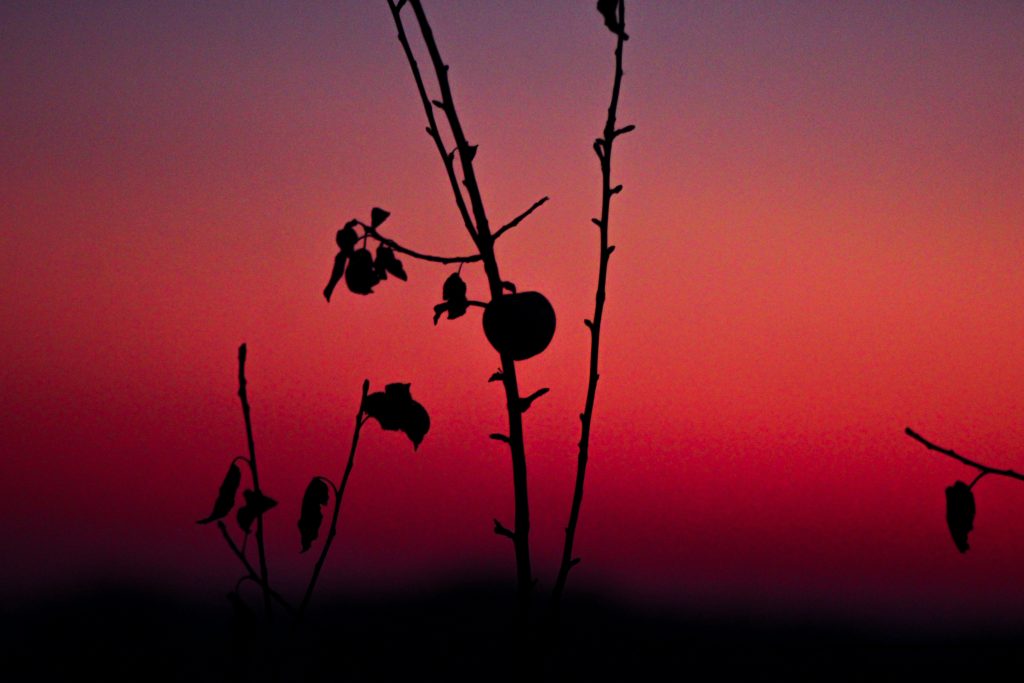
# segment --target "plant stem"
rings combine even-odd
[[[940,453],[978,470],[983,474],[993,474],[1024,481],[1024,475],[1013,470],[1005,469],[997,469],[969,459],[951,450],[943,448],[929,441],[908,427],[904,430],[907,435],[920,443],[929,449]]]
[[[250,414],[250,408],[247,396],[247,383],[245,375],[245,365],[247,354],[247,348],[244,342],[238,349],[238,378],[239,384],[238,395],[240,399],[245,423],[249,456],[249,462],[253,485],[253,489],[258,498],[262,496],[259,480],[257,463]],[[256,519],[257,524],[256,535],[260,572],[259,581],[263,590],[265,613],[268,621],[272,620],[272,593],[270,585],[265,551],[263,516],[261,512]]]
[[[560,602],[570,570],[581,560],[573,557],[573,548],[584,491],[584,484],[589,455],[591,428],[599,374],[599,350],[605,300],[608,265],[613,248],[609,244],[609,223],[611,199],[621,188],[611,188],[611,165],[614,140],[621,132],[616,130],[616,118],[621,82],[623,74],[622,58],[625,35],[624,30],[618,33],[615,51],[615,71],[611,99],[602,137],[594,145],[600,160],[602,175],[602,191],[601,214],[598,224],[600,235],[600,248],[599,269],[593,318],[587,324],[591,334],[591,342],[587,391],[584,409],[581,415],[581,436],[578,446],[577,469],[573,495],[560,566],[551,599],[552,614],[557,618]],[[619,24],[624,27],[624,1],[619,6]]]
[[[297,627],[301,622],[312,597],[315,587],[336,533],[342,499],[353,467],[361,428],[368,418],[365,414],[364,409],[369,387],[369,380],[364,380],[360,402],[347,463],[339,486],[335,493],[334,507],[330,527],[301,603],[298,608],[294,626]]]
[[[261,586],[263,586],[259,575],[245,556],[244,552],[238,547],[231,537],[223,521],[217,521],[218,527],[232,552],[240,561],[248,573],[247,578],[251,579]],[[282,596],[274,590],[270,589],[271,596],[289,612],[294,612],[295,608]]]
[[[472,210],[472,220],[454,172],[454,155],[447,152],[441,138],[432,108],[434,104],[427,95],[419,69],[405,35],[400,12],[402,5],[389,0],[389,4],[428,119],[428,132],[434,140],[447,172],[461,214],[481,256],[492,300],[503,295],[502,281],[493,246],[494,240],[472,163],[476,150],[468,143],[457,114],[448,76],[448,67],[443,61],[420,0],[408,0],[416,18],[435,73],[441,97],[436,106],[444,113],[455,143],[463,175],[463,182]],[[518,602],[523,620],[529,612],[533,584],[529,545],[530,522],[526,462],[519,392],[514,360],[507,354],[500,354],[509,425],[508,437],[512,463],[515,509],[515,526],[512,538],[516,557]]]

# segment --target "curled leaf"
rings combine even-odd
[[[458,272],[450,275],[443,284],[442,297],[445,302],[434,306],[434,324],[436,325],[442,314],[447,312],[447,319],[455,319],[465,314],[468,307],[466,283],[462,279]]]
[[[212,510],[209,516],[196,522],[200,524],[207,524],[224,517],[230,512],[234,505],[236,495],[241,479],[241,471],[237,464],[232,463],[219,489],[218,495],[215,502]]]
[[[348,256],[348,252],[341,250],[335,257],[334,264],[330,278],[323,292],[325,299],[329,302],[336,286],[343,276]]]
[[[615,34],[622,36],[623,40],[628,39],[628,35],[625,34],[623,24],[619,19],[618,9],[620,5],[621,0],[598,0],[597,5],[597,9],[603,16],[606,27]]]
[[[250,533],[253,521],[258,517],[276,506],[277,502],[261,493],[257,493],[252,490],[245,490],[243,493],[245,505],[237,511],[237,521],[239,525],[246,534]]]
[[[953,486],[947,487],[945,491],[946,499],[946,510],[947,524],[957,549],[964,554],[969,548],[967,535],[973,530],[973,523],[976,510],[974,497],[970,486],[958,480]]]
[[[378,247],[374,264],[375,271],[378,277],[382,280],[386,279],[388,274],[390,274],[404,281],[408,279],[400,260],[395,257],[393,249],[381,243]]]
[[[376,392],[368,395],[363,405],[365,413],[378,421],[382,429],[389,430],[403,431],[417,448],[429,430],[430,422],[429,416],[425,408],[411,397],[410,384],[394,383],[386,385],[384,392]]]
[[[346,284],[353,293],[365,295],[372,293],[374,286],[380,281],[374,269],[373,258],[368,249],[355,250],[351,255],[349,264],[345,274]]]
[[[374,207],[371,212],[371,227],[375,228],[379,226],[390,216],[390,212],[378,207]]]
[[[312,543],[318,536],[320,527],[323,521],[322,507],[329,502],[329,492],[327,484],[318,477],[314,477],[308,485],[303,497],[300,517],[298,524],[301,536],[302,553],[310,548]]]

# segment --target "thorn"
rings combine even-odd
[[[432,104],[439,109],[443,111],[445,107],[443,102],[439,100],[431,100]]]
[[[525,413],[529,408],[533,402],[533,401],[549,392],[549,388],[543,388],[526,397],[519,399],[519,409],[521,413]]]
[[[601,159],[605,158],[604,157],[600,139],[596,139],[594,143],[593,147],[597,156]]]
[[[601,221],[597,218],[592,218],[591,220],[597,227],[601,228],[603,226],[602,225]]]
[[[499,520],[495,518],[493,521],[494,523],[494,533],[498,535],[502,535],[514,540],[515,534],[511,531],[502,525]]]
[[[501,284],[502,288],[509,291],[514,294],[517,292],[516,288],[514,283],[507,281],[503,281]]]
[[[573,559],[572,559],[569,564],[570,569],[571,568],[581,563],[582,559],[578,557]]]
[[[503,381],[503,373],[499,370],[492,374],[488,380],[488,382]]]
[[[632,131],[635,130],[636,126],[631,124],[614,131],[613,134],[615,136],[623,135]]]
[[[585,319],[584,321],[584,325],[588,328],[592,330],[593,330],[593,322],[589,319]]]
[[[471,163],[474,159],[479,145],[467,145],[467,160]]]
[[[490,434],[490,438],[499,441],[509,444],[510,442],[510,438],[504,434],[496,433]]]
[[[434,137],[435,133],[433,129],[429,125],[425,130],[429,136]]]
[[[620,193],[624,187],[620,184],[610,189],[610,193],[614,195]]]
[[[606,249],[606,256],[610,256],[614,251],[616,246],[612,245]]]

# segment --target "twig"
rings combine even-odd
[[[347,463],[339,486],[335,492],[332,519],[330,527],[301,603],[298,609],[294,626],[297,627],[302,620],[313,594],[318,579],[336,533],[340,509],[346,486],[353,468],[361,428],[368,418],[365,414],[364,409],[369,387],[369,380],[364,380],[360,402]]]
[[[976,461],[967,458],[951,450],[943,448],[929,441],[908,427],[905,430],[906,435],[917,441],[923,445],[928,449],[940,453],[978,470],[983,474],[993,474],[1024,481],[1024,475],[1009,469],[997,469]]]
[[[482,257],[478,254],[463,256],[457,256],[449,257],[432,255],[418,252],[403,246],[397,242],[382,235],[374,228],[359,221],[356,222],[363,227],[366,233],[371,237],[391,248],[395,251],[423,261],[443,264],[464,263],[470,263],[480,261]]]
[[[400,15],[401,8],[406,4],[406,0],[402,0],[396,3],[392,0],[387,0],[398,31],[398,37],[411,68],[428,122],[427,132],[434,141],[443,163],[460,215],[469,234],[476,240],[476,229],[468,210],[454,170],[453,156],[447,152],[434,115],[432,102],[427,94],[418,65],[407,38]]]
[[[262,496],[259,481],[257,463],[252,429],[249,403],[247,397],[247,383],[245,375],[245,365],[247,354],[247,348],[244,342],[238,349],[238,378],[239,384],[238,395],[240,399],[245,423],[248,448],[249,452],[249,462],[253,485],[253,489],[258,499]],[[272,620],[271,591],[265,551],[264,538],[263,513],[261,511],[256,518],[257,525],[256,534],[260,571],[259,578],[263,589],[265,613],[268,620]]]
[[[269,589],[271,596],[289,612],[294,613],[295,609],[283,596],[263,584],[258,574],[246,557],[244,553],[231,538],[226,526],[222,521],[218,521],[217,524],[225,540],[235,556],[238,558],[248,573],[247,577],[263,588]]]
[[[602,199],[600,219],[593,221],[598,225],[600,233],[600,257],[594,316],[585,322],[591,333],[588,385],[584,410],[581,416],[581,436],[578,446],[577,470],[572,501],[559,570],[552,595],[552,617],[557,620],[560,603],[570,570],[581,560],[573,557],[573,547],[583,498],[585,477],[589,454],[589,442],[599,373],[598,369],[600,337],[605,299],[608,264],[613,248],[609,246],[609,223],[611,198],[621,190],[621,186],[611,187],[611,166],[613,145],[617,136],[632,129],[632,125],[616,130],[615,125],[621,82],[623,74],[622,63],[623,46],[625,37],[624,0],[619,5],[618,23],[620,27],[615,48],[615,72],[610,103],[602,137],[594,143],[600,161],[602,176]]]
[[[493,234],[492,240],[496,241],[499,237],[507,231],[515,227],[539,207],[549,200],[548,196],[544,196],[536,202],[530,207],[511,221],[500,228]]]

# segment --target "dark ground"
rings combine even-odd
[[[798,680],[992,677],[1018,671],[1024,660],[1024,632],[922,634],[830,622],[706,617],[653,613],[594,598],[566,600],[559,645],[532,659],[519,655],[510,624],[512,601],[511,586],[468,584],[426,595],[387,599],[338,599],[313,603],[308,624],[290,646],[283,626],[275,639],[282,681],[501,680],[730,680],[781,676]],[[206,603],[152,590],[102,588],[3,609],[0,678],[6,681],[81,680],[95,675],[99,681],[260,681],[272,679],[268,643],[234,614],[226,599]]]

